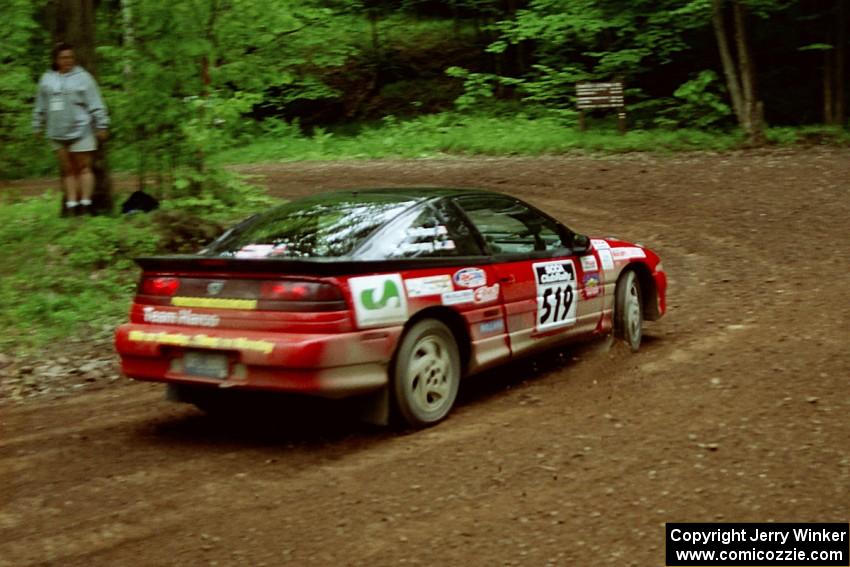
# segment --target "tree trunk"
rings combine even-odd
[[[123,32],[123,47],[126,49],[133,49],[135,40],[133,17],[133,0],[121,0],[121,6],[122,22],[124,27]],[[131,59],[127,58],[124,63],[123,72],[125,79],[131,77],[133,68]]]
[[[63,41],[74,46],[74,52],[78,63],[96,78],[97,76],[95,53],[96,40],[95,35],[95,0],[53,0],[48,6],[48,20],[52,27],[54,41]],[[111,214],[113,210],[113,198],[112,183],[107,164],[105,143],[100,141],[92,159],[92,169],[95,179],[91,210],[93,214]],[[63,190],[61,216],[67,215]]]
[[[739,68],[739,75],[743,94],[742,105],[744,130],[750,143],[759,144],[764,142],[763,127],[762,106],[757,96],[755,73],[753,59],[747,35],[746,20],[744,8],[739,0],[735,0],[733,4],[733,11],[735,26],[735,36]]]
[[[737,61],[730,48],[724,13],[724,0],[713,0],[712,20],[724,73],[732,104],[739,126],[744,130],[749,144],[760,144],[764,142],[763,127],[763,107],[757,96],[754,63],[748,40],[744,7],[739,0],[733,0],[733,23]]]
[[[368,9],[367,14],[370,27],[372,48],[376,54],[380,53],[380,42],[378,26],[378,13],[376,9]]]
[[[835,55],[834,106],[833,116],[835,123],[844,128],[846,125],[846,102],[845,91],[847,28],[848,13],[846,0],[836,0],[838,7],[837,37]]]
[[[833,96],[834,91],[833,84],[833,67],[832,69],[833,53],[830,49],[823,52],[823,115],[824,123],[828,125],[834,124],[835,120],[833,112],[834,107]]]
[[[743,107],[740,83],[737,68],[731,53],[724,19],[723,8],[723,0],[713,0],[713,13],[712,17],[713,25],[726,82],[735,115],[738,120],[739,124],[743,127],[741,120],[743,113]]]

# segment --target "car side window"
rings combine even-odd
[[[508,197],[479,196],[458,197],[457,202],[484,238],[494,254],[528,253],[538,251],[552,251],[569,247],[563,240],[563,231],[556,222],[521,203]]]
[[[406,215],[376,235],[358,255],[371,259],[393,259],[435,257],[480,256],[484,253],[468,223],[456,211],[449,203],[440,201],[426,205],[422,209]]]

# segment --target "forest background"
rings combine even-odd
[[[847,142],[841,131],[847,122],[847,1],[838,0],[305,0],[0,0],[6,32],[0,42],[0,178],[14,178],[53,173],[55,165],[46,144],[30,135],[30,113],[39,76],[48,68],[50,47],[56,39],[82,38],[81,59],[97,76],[113,117],[110,161],[114,168],[135,171],[143,182],[172,186],[184,167],[199,169],[199,159],[216,163],[309,158],[416,156],[445,152],[509,154],[555,153],[577,148],[612,150],[719,148],[806,140]],[[615,112],[598,112],[589,117],[589,132],[577,133],[576,82],[621,80],[625,83],[629,134],[617,137]]]

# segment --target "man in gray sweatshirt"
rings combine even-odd
[[[67,209],[73,214],[89,212],[94,185],[94,179],[91,167],[92,153],[97,147],[97,140],[105,140],[108,134],[109,117],[95,81],[91,75],[81,67],[76,65],[72,46],[65,44],[57,44],[53,51],[53,70],[45,72],[39,83],[33,118],[33,128],[37,135],[43,128],[60,162]]]

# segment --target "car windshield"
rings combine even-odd
[[[341,257],[348,256],[377,229],[400,214],[417,201],[411,197],[383,194],[366,194],[347,193],[313,197],[288,203],[247,221],[226,232],[200,253],[207,255],[240,258],[286,258]]]

